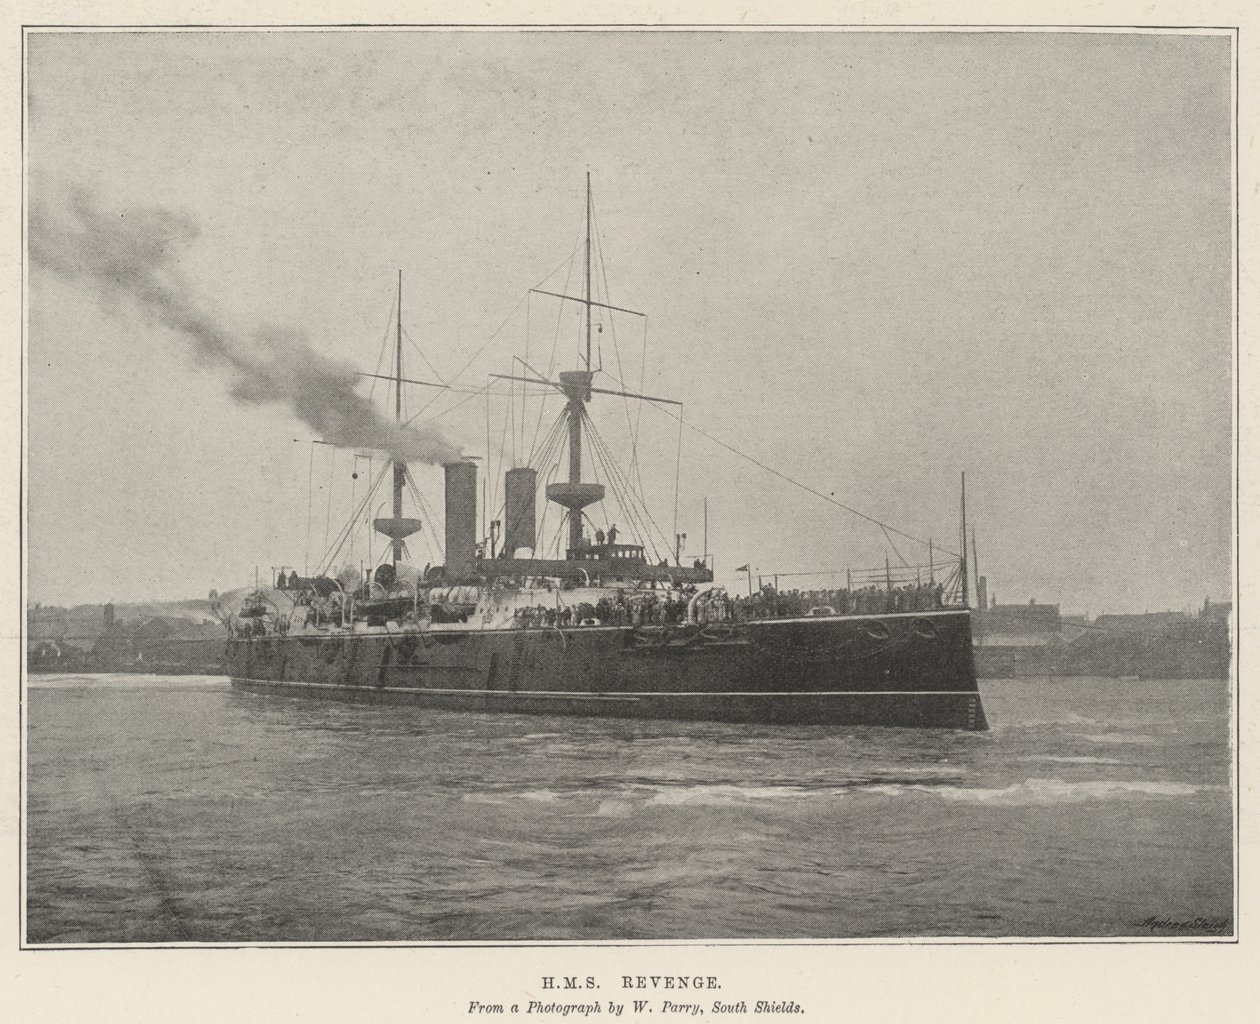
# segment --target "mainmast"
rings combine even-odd
[[[585,287],[582,301],[586,308],[585,369],[560,373],[560,386],[568,401],[567,410],[569,433],[569,478],[567,483],[550,484],[547,489],[548,498],[567,508],[569,513],[568,547],[571,552],[582,546],[582,508],[604,499],[604,487],[596,483],[581,483],[582,439],[582,420],[585,414],[584,404],[590,400],[593,375],[591,364],[592,312],[591,283],[591,263],[592,259],[591,228],[592,215],[591,202],[590,175],[588,170],[586,185]]]
[[[586,343],[585,362],[587,371],[591,371],[591,346],[592,324],[591,289],[591,202],[590,171],[586,176],[586,229],[585,252],[585,281],[584,300],[586,307],[586,330],[585,337]]]

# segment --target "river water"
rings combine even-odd
[[[1013,937],[1223,935],[1233,932],[1233,806],[1227,682],[1079,679],[982,680],[990,733],[857,728],[765,727],[476,714],[340,704],[237,693],[220,677],[31,676],[27,693],[26,935],[28,943],[80,943],[778,939],[937,936]]]

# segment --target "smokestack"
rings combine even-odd
[[[445,463],[445,570],[447,579],[464,577],[471,574],[476,540],[476,465],[470,462],[459,461]]]
[[[535,515],[536,503],[537,471],[531,468],[525,467],[508,470],[505,475],[505,504],[504,549],[511,558],[520,547],[533,549],[535,545],[536,522]]]

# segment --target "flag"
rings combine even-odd
[[[735,572],[745,572],[749,570],[749,566],[750,565],[746,564],[736,568]]]

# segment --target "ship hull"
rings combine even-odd
[[[868,725],[981,730],[988,727],[976,682],[969,613],[956,611],[778,620],[665,627],[616,626],[504,630],[434,629],[424,632],[270,636],[228,641],[228,673],[235,689],[272,694],[363,702],[413,704],[448,710],[797,725]]]

